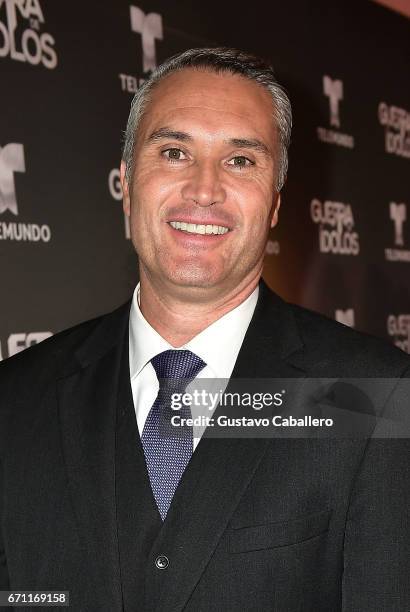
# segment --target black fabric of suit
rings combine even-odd
[[[410,441],[370,439],[202,439],[194,453],[177,490],[165,522],[161,522],[149,484],[132,401],[128,357],[129,302],[112,313],[69,329],[0,364],[1,430],[0,511],[0,589],[70,590],[71,609],[80,612],[175,612],[264,611],[287,612],[408,612],[410,608]],[[302,308],[285,303],[261,282],[257,305],[231,378],[358,377],[409,378],[410,357],[383,342],[359,333]],[[162,554],[170,559],[167,569],[157,569],[155,559]]]

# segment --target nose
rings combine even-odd
[[[190,175],[183,187],[181,192],[182,196],[185,201],[191,201],[195,202],[201,206],[206,207],[219,203],[223,203],[225,199],[226,194],[221,181],[220,171],[212,160],[206,160],[197,163],[192,166]]]

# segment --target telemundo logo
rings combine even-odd
[[[13,219],[19,215],[15,181],[15,173],[25,173],[26,169],[24,147],[22,143],[10,143],[0,148],[0,214],[11,215],[13,220],[0,220],[0,240],[38,242],[49,242],[51,238],[51,232],[50,227],[46,224],[17,222]]]

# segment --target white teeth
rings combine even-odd
[[[185,231],[190,233],[201,234],[224,234],[228,232],[229,228],[223,226],[213,225],[196,224],[176,221],[171,221],[170,224],[173,228]]]

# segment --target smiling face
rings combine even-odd
[[[225,295],[253,283],[261,274],[265,249],[270,227],[276,225],[279,197],[274,187],[277,179],[277,133],[273,117],[272,99],[268,91],[254,82],[241,76],[189,68],[168,75],[153,90],[137,132],[133,168],[130,184],[126,183],[124,163],[121,169],[125,213],[129,215],[132,241],[139,256],[141,282],[144,276],[163,290],[186,296]]]

